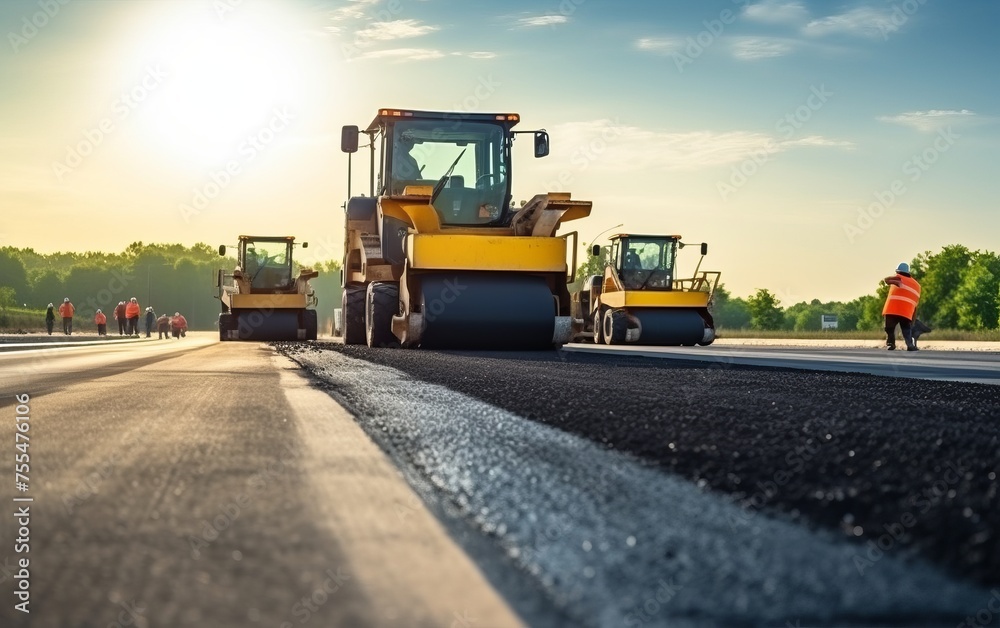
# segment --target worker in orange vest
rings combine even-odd
[[[72,335],[72,320],[75,312],[75,308],[68,297],[66,297],[58,309],[63,322],[64,335]]]
[[[920,284],[911,276],[909,265],[904,262],[898,265],[895,275],[885,278],[885,283],[889,285],[889,290],[883,310],[887,339],[886,344],[888,350],[895,350],[895,327],[899,326],[909,352],[918,350],[912,336],[911,326],[920,297],[921,289]]]
[[[107,318],[101,309],[97,309],[95,315],[95,324],[97,325],[98,335],[101,336],[107,336],[106,328]]]
[[[171,328],[172,326],[173,337],[178,339],[185,336],[188,324],[184,316],[183,316],[177,311],[171,319]]]
[[[139,325],[140,307],[135,297],[132,297],[125,307],[125,313],[128,327],[127,328],[127,336],[139,336]]]

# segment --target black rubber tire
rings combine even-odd
[[[229,340],[227,332],[232,328],[232,315],[228,313],[220,314],[218,325],[219,323],[220,341],[227,341]]]
[[[366,340],[369,347],[399,347],[399,342],[392,331],[392,318],[399,310],[398,284],[383,282],[374,282],[368,285],[365,301],[365,318]]]
[[[306,328],[306,340],[317,340],[318,334],[318,323],[317,312],[314,310],[305,310],[303,315],[305,330]]]
[[[593,342],[596,344],[605,344],[605,337],[603,331],[602,309],[598,308],[594,313],[593,326]]]
[[[627,318],[624,311],[610,309],[605,312],[603,331],[605,338],[605,343],[609,345],[624,344],[626,340],[627,332]]]
[[[348,345],[360,345],[366,343],[365,330],[365,301],[366,285],[349,285],[344,289],[342,305],[343,319],[343,331],[344,343]]]

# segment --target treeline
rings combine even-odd
[[[110,318],[117,303],[135,297],[143,309],[151,305],[158,314],[180,312],[188,319],[191,328],[203,330],[216,329],[220,305],[217,299],[216,276],[218,269],[232,271],[236,263],[235,257],[220,258],[217,248],[200,242],[190,247],[178,244],[146,244],[137,241],[120,253],[88,252],[83,253],[65,252],[41,255],[31,248],[0,247],[0,308],[25,307],[43,311],[49,302],[58,306],[67,296],[76,307],[75,327],[90,330],[96,309],[101,308]],[[320,277],[311,281],[320,301],[320,319],[332,318],[332,311],[340,297],[339,261],[320,264]]]
[[[990,251],[972,251],[961,245],[948,245],[938,253],[924,252],[911,261],[911,273],[921,285],[921,298],[916,317],[935,328],[973,331],[996,330],[1000,324],[1000,256]],[[746,299],[734,297],[722,287],[716,293],[713,306],[714,320],[719,328],[738,329],[810,331],[820,330],[822,314],[832,314],[838,316],[838,331],[879,330],[883,327],[881,312],[889,287],[881,282],[873,294],[862,296],[849,302],[802,302],[783,308],[777,297],[765,288]]]

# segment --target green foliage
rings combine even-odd
[[[932,320],[938,327],[953,328],[958,327],[958,304],[955,298],[955,293],[961,283],[962,276],[968,269],[973,256],[967,247],[960,245],[950,245],[944,247],[941,252],[932,255],[929,251],[919,256],[913,261],[913,276],[921,285],[922,291],[919,312],[921,320]]]
[[[30,296],[30,292],[26,269],[23,263],[17,255],[17,250],[10,247],[3,247],[0,251],[0,285],[10,288],[14,295],[14,302],[22,301],[26,302]]]
[[[957,328],[963,330],[976,330],[997,328],[998,324],[998,295],[1000,295],[1000,271],[999,264],[996,256],[990,253],[982,254],[977,253],[970,265],[962,275],[961,280],[954,293],[955,308],[957,316]]]
[[[710,308],[716,327],[728,329],[745,329],[750,326],[751,318],[749,309],[745,300],[738,297],[732,297],[730,292],[725,289],[724,285],[720,284],[715,291]]]
[[[595,275],[603,274],[607,257],[609,251],[608,247],[602,247],[599,256],[593,256],[587,246],[583,245],[583,249],[584,262],[579,265],[577,269],[574,282],[567,287],[570,293],[580,290],[588,277]]]
[[[747,304],[751,318],[750,325],[753,330],[772,330],[779,329],[782,325],[784,317],[778,299],[766,289],[758,289],[754,295],[747,299]]]
[[[16,294],[13,288],[6,286],[2,286],[0,289],[0,309],[9,309],[17,306]]]

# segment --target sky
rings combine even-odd
[[[709,242],[703,269],[721,270],[725,287],[739,297],[767,287],[785,306],[805,300],[849,300],[871,292],[900,262],[956,242],[974,249],[1000,250],[1000,213],[993,184],[1000,145],[997,24],[1000,2],[977,0],[866,0],[845,3],[784,0],[627,1],[587,0],[472,2],[465,0],[5,0],[0,6],[0,246],[30,247],[39,252],[98,250],[118,253],[132,242],[233,244],[239,234],[292,235],[310,242],[300,261],[341,259],[348,161],[339,144],[342,125],[367,125],[380,107],[521,114],[520,130],[545,129],[551,136],[551,155],[535,160],[529,139],[514,145],[514,200],[558,190],[594,203],[590,218],[565,224],[560,233],[577,230],[582,245],[616,232],[681,234],[686,242]],[[367,163],[355,160],[353,192],[367,189]],[[681,252],[679,275],[694,271],[696,247]]]

